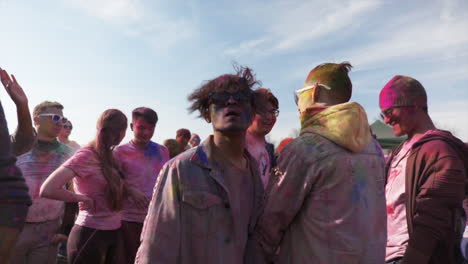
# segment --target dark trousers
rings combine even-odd
[[[99,230],[76,225],[74,225],[70,233],[67,244],[68,260],[69,264],[77,264],[81,263],[86,264],[91,264],[124,263],[122,256],[122,250],[123,252],[121,232],[120,229],[114,230]]]
[[[402,263],[402,259],[401,257],[399,258],[393,259],[389,261],[386,262],[386,264],[398,264]]]
[[[127,262],[125,263],[134,263],[135,261],[135,257],[138,249],[140,245],[140,236],[142,231],[143,225],[143,223],[133,222],[122,221],[121,224],[122,235],[124,243],[125,249],[125,253]]]

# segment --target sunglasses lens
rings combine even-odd
[[[211,100],[213,104],[220,105],[225,105],[229,100],[231,96],[236,101],[240,103],[245,103],[249,101],[251,97],[251,94],[245,91],[241,91],[233,94],[226,92],[221,92],[213,93],[211,96]]]
[[[57,122],[62,118],[58,115],[54,115],[53,114],[52,119],[54,122]]]

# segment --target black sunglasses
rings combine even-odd
[[[221,92],[214,92],[210,93],[210,103],[212,103],[216,105],[224,105],[228,102],[231,97],[236,101],[241,104],[246,103],[250,101],[252,97],[252,93],[248,91],[244,90],[242,90],[235,93],[230,93],[225,91]]]
[[[72,130],[73,128],[73,126],[71,125],[64,125],[63,128]]]

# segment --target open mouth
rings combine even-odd
[[[264,126],[272,126],[273,124],[273,122],[262,122],[261,124]]]
[[[224,115],[227,117],[233,116],[238,117],[240,116],[240,113],[238,111],[230,110]]]

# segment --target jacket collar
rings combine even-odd
[[[200,167],[205,168],[210,170],[210,177],[216,181],[222,187],[230,198],[229,190],[226,186],[225,180],[222,176],[222,172],[218,169],[219,167],[213,156],[213,135],[211,135],[203,141],[196,149],[194,153],[191,156],[189,160]],[[250,155],[245,148],[245,153],[248,159],[249,159],[250,169],[253,173],[252,178],[255,192],[254,196],[256,208],[253,210],[249,227],[249,233],[253,232],[253,229],[261,211],[262,204],[264,191],[263,187],[258,170],[258,165],[256,160]]]

